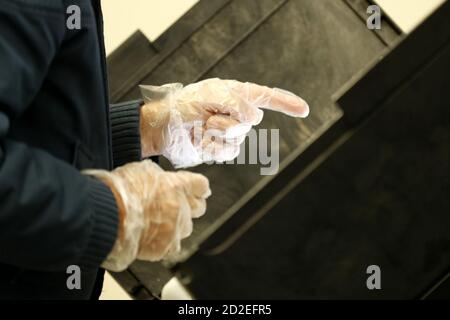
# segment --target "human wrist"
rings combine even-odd
[[[136,258],[139,248],[139,244],[143,229],[143,209],[138,198],[136,199],[137,195],[127,192],[129,188],[127,181],[115,173],[103,170],[85,170],[84,173],[94,177],[100,181],[110,189],[115,199],[118,210],[118,216],[119,220],[117,237],[114,245],[111,251],[103,262],[102,267],[108,270],[117,272],[125,270]]]
[[[170,110],[160,101],[148,102],[140,108],[140,125],[141,143],[142,157],[146,158],[163,154],[165,140],[166,130],[170,117]]]
[[[124,227],[126,212],[125,206],[122,198],[110,179],[108,179],[103,176],[99,177],[97,177],[100,181],[104,183],[111,191],[115,199],[117,208],[118,208],[118,230],[117,241],[121,241],[121,243],[124,239]]]

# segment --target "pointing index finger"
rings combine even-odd
[[[249,103],[253,104],[258,108],[271,110],[281,112],[294,117],[307,117],[309,113],[309,106],[303,99],[288,91],[277,88],[271,88],[251,83],[243,83],[235,88],[242,92]]]

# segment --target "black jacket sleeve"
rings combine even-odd
[[[112,135],[113,163],[114,167],[118,167],[130,162],[141,161],[140,123],[140,107],[144,104],[143,100],[137,100],[113,105],[110,106],[111,127]]]
[[[0,262],[28,269],[48,271],[66,270],[67,266],[76,264],[83,268],[95,268],[99,266],[111,249],[116,238],[118,218],[116,205],[112,193],[105,185],[94,179],[85,176],[68,164],[39,149],[8,138],[11,122],[24,112],[41,86],[47,70],[64,36],[65,28],[64,15],[49,16],[48,12],[44,15],[39,8],[15,10],[10,6],[17,6],[21,1],[0,0],[0,251]]]

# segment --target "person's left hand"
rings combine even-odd
[[[244,83],[234,80],[223,80],[215,78],[206,80],[183,87],[181,84],[171,84],[158,87],[154,86],[140,86],[147,103],[141,108],[141,129],[142,156],[146,157],[163,154],[176,168],[193,166],[208,161],[215,161],[222,162],[232,160],[238,156],[241,144],[252,127],[260,123],[263,117],[263,108],[281,112],[294,117],[306,117],[309,113],[309,106],[304,100],[290,92],[275,88],[270,88],[251,83]]]

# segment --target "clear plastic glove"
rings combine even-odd
[[[185,87],[181,84],[170,84],[162,86],[141,86],[141,90],[146,102],[141,111],[141,133],[142,153],[144,157],[163,154],[176,168],[193,166],[204,162],[211,161],[225,162],[236,158],[239,154],[241,144],[252,127],[260,123],[263,117],[263,108],[278,111],[294,117],[306,117],[309,113],[309,106],[304,100],[290,92],[275,88],[274,89],[250,83],[244,83],[234,80],[224,80],[213,78],[189,85]]]
[[[158,261],[180,250],[180,241],[191,234],[193,229],[192,219],[202,216],[206,209],[206,199],[211,193],[208,179],[202,175],[183,171],[175,172],[166,172],[150,160],[127,164],[112,171],[96,170],[86,170],[84,173],[98,178],[107,184],[115,195],[119,210],[119,230],[118,237],[112,251],[101,267],[113,271],[121,271],[125,269],[136,259],[151,261]]]

